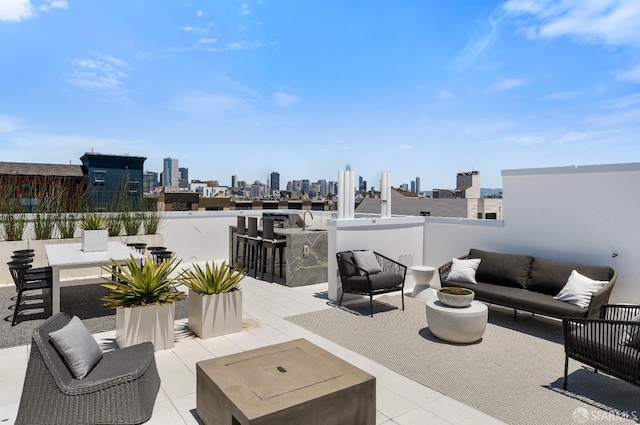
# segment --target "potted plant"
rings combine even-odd
[[[82,251],[88,252],[99,251],[106,251],[108,248],[108,231],[105,225],[105,221],[102,215],[94,213],[92,214],[86,214],[79,224],[80,229],[82,229]]]
[[[103,270],[114,276],[115,280],[110,276],[102,276],[103,281],[102,285],[110,290],[109,294],[102,298],[106,305],[116,309],[116,342],[119,347],[125,347],[148,341],[152,342],[156,351],[174,347],[174,332],[175,302],[185,298],[186,294],[176,289],[177,278],[170,276],[180,262],[174,256],[159,264],[149,256],[141,263],[132,256],[122,266],[112,259],[113,266],[102,266]]]
[[[239,285],[245,275],[237,270],[237,266],[229,269],[224,260],[219,267],[214,263],[205,262],[204,269],[195,263],[192,269],[185,270],[180,276],[181,282],[189,288],[188,305],[188,326],[199,338],[208,338],[242,331],[242,294]]]

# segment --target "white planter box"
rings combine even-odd
[[[225,293],[209,295],[201,295],[189,289],[188,304],[188,325],[191,331],[201,338],[209,338],[222,335],[239,332],[242,330],[242,291],[236,291]]]
[[[137,307],[122,307],[116,309],[116,342],[118,347],[122,348],[148,341],[153,342],[155,351],[163,350],[174,347],[174,329],[175,303],[168,303],[170,304],[141,306]]]
[[[82,230],[82,251],[86,252],[105,251],[108,249],[108,230]]]

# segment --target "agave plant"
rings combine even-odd
[[[86,214],[83,218],[78,225],[81,229],[86,230],[102,230],[106,228],[105,220],[103,216],[99,214],[94,213],[92,214]]]
[[[228,269],[224,260],[219,267],[214,263],[206,262],[203,270],[199,265],[194,264],[192,269],[185,270],[179,277],[180,282],[197,293],[204,295],[218,294],[240,290],[239,283],[244,279],[245,275],[237,270],[237,266]]]
[[[113,266],[102,266],[103,270],[115,276],[116,280],[112,281],[110,276],[101,276],[104,281],[101,285],[110,290],[109,294],[102,298],[106,306],[114,308],[150,305],[154,304],[159,305],[176,302],[185,298],[186,294],[176,289],[177,277],[170,277],[172,273],[180,263],[174,256],[159,264],[149,256],[141,263],[132,256],[122,266],[112,259]]]

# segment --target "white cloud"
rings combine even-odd
[[[511,144],[528,145],[540,144],[545,142],[545,139],[542,137],[529,134],[513,136],[504,137],[504,141]]]
[[[215,38],[202,38],[196,42],[198,43],[196,44],[212,44],[217,42],[218,40]]]
[[[246,3],[242,5],[242,14],[245,15],[251,14],[250,8],[248,4],[247,5]]]
[[[543,97],[542,98],[542,99],[547,100],[567,100],[572,99],[578,96],[580,93],[576,91],[568,91],[564,92],[558,92],[552,93]]]
[[[559,139],[558,139],[557,143],[565,143],[577,141],[582,140],[588,137],[589,135],[588,133],[582,132],[569,132],[565,134]]]
[[[278,106],[283,107],[288,107],[292,106],[298,102],[300,99],[296,96],[281,92],[278,92],[273,94],[272,98],[272,102]]]
[[[438,92],[438,96],[443,99],[448,99],[454,96],[452,92],[445,90],[441,90]]]
[[[399,149],[402,150],[406,150],[411,149],[412,146],[409,144],[403,144],[399,146]]]
[[[196,12],[196,16],[199,17],[201,17],[207,14],[208,13],[201,10],[199,10]]]
[[[640,104],[640,93],[637,93],[619,98],[609,99],[605,104],[605,109],[621,109],[626,108]]]
[[[196,31],[196,28],[189,26],[185,26],[183,27],[179,27],[179,29],[184,30],[182,31],[189,32]]]
[[[201,93],[194,92],[185,95],[173,103],[175,108],[187,113],[203,115],[221,115],[228,112],[237,112],[251,107],[251,104],[244,98],[233,94],[215,93]]]
[[[14,131],[19,127],[18,120],[14,117],[7,115],[0,115],[0,133],[8,133]]]
[[[74,59],[72,63],[74,70],[65,74],[69,83],[77,87],[88,90],[102,90],[114,93],[120,93],[122,88],[122,82],[129,77],[122,69],[128,66],[126,62],[111,56],[97,53],[93,55],[99,59],[83,58],[85,59]]]
[[[627,82],[640,84],[640,64],[632,68],[624,70],[619,70],[615,72],[616,76],[616,79],[623,82]]]
[[[640,2],[636,0],[603,0],[597,1],[575,0],[552,1],[548,0],[509,0],[502,6],[507,16],[516,16],[523,32],[532,38],[545,38],[570,37],[580,42],[611,45],[640,45]]]
[[[51,9],[66,9],[70,8],[66,0],[49,0],[48,2],[40,6],[39,10],[46,12],[50,10]]]
[[[489,28],[488,32],[481,36],[470,36],[469,42],[467,44],[459,53],[452,65],[453,68],[461,69],[465,69],[469,67],[481,53],[493,44],[497,38],[498,34],[497,22],[490,16],[488,20],[489,24]]]
[[[521,86],[527,83],[525,80],[512,78],[510,79],[504,78],[499,81],[491,86],[492,89],[500,91],[510,90]]]
[[[30,2],[30,0],[0,0],[0,21],[20,21],[28,18],[32,16],[33,12],[33,7]]]

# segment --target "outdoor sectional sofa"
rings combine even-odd
[[[442,287],[464,287],[474,291],[476,300],[512,308],[516,317],[517,309],[555,318],[572,317],[599,318],[601,307],[607,303],[618,275],[611,267],[597,266],[559,261],[526,255],[505,254],[472,249],[467,254],[457,260],[480,259],[475,276],[477,283],[462,282],[448,279],[453,261],[438,268]],[[593,280],[608,282],[593,294],[587,306],[583,307],[553,298],[565,287],[573,270]]]

